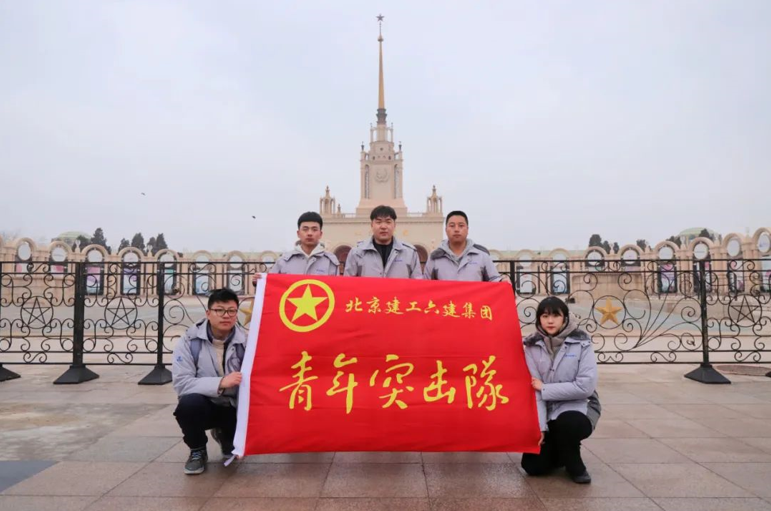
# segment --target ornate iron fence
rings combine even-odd
[[[563,296],[583,328],[593,335],[598,362],[605,364],[700,364],[698,369],[686,375],[703,382],[728,382],[711,367],[711,362],[752,363],[768,362],[771,357],[771,269],[765,260],[651,260],[610,261],[591,259],[579,261],[496,261],[500,271],[510,276],[515,293],[523,335],[535,330],[535,310],[545,295]],[[242,297],[240,320],[246,324],[254,291],[250,275],[268,271],[271,263],[255,262],[166,261],[140,262],[48,262],[0,262],[0,381],[19,376],[5,366],[20,364],[58,364],[70,366],[54,383],[77,383],[98,377],[89,367],[124,364],[153,366],[141,384],[160,384],[170,382],[168,366],[173,345],[188,327],[205,316],[207,294],[214,288],[229,287]]]

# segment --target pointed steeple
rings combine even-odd
[[[378,98],[377,121],[377,125],[386,125],[386,114],[384,94],[384,83],[383,60],[383,49],[382,44],[383,40],[382,33],[382,24],[384,17],[382,14],[377,16],[377,19],[379,23],[379,35],[378,39],[379,45],[379,87]]]

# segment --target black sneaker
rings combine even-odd
[[[223,456],[227,457],[231,456],[234,447],[231,439],[229,442],[226,438],[223,442],[223,437],[222,430],[218,428],[212,429],[212,438],[220,445],[222,454]]]
[[[581,474],[577,475],[571,475],[571,479],[576,483],[579,484],[587,484],[591,483],[591,477],[587,470],[583,470],[585,471]]]
[[[184,470],[185,474],[190,475],[202,474],[206,468],[206,462],[208,461],[208,457],[206,447],[198,449],[191,449],[189,457],[185,465]]]

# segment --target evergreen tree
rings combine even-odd
[[[99,245],[105,248],[109,254],[112,248],[107,245],[107,241],[104,235],[102,227],[98,227],[89,241],[89,244]]]
[[[138,249],[143,252],[145,252],[145,244],[143,236],[141,233],[136,233],[132,238],[131,242],[131,246]]]
[[[160,250],[168,249],[168,247],[164,237],[164,233],[159,233],[156,238],[155,245],[154,243],[155,250],[156,252]]]

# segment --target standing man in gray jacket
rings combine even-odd
[[[423,279],[417,249],[409,243],[398,241],[394,236],[397,216],[395,210],[389,206],[381,205],[374,208],[370,215],[373,236],[368,240],[360,242],[348,255],[345,267],[344,275],[348,276]]]
[[[335,255],[326,251],[321,241],[323,233],[323,220],[319,213],[313,212],[306,212],[301,215],[297,221],[298,229],[297,234],[298,238],[294,250],[283,254],[271,269],[269,273],[335,276],[339,274],[339,263]]]
[[[425,278],[429,280],[473,281],[497,282],[503,281],[510,282],[507,276],[500,276],[487,249],[483,246],[474,244],[468,237],[468,216],[462,211],[452,211],[446,216],[445,229],[447,237],[436,250],[431,253],[425,266],[424,273]]]
[[[229,455],[233,449],[233,441],[236,430],[238,387],[242,379],[241,370],[246,344],[246,332],[237,322],[238,296],[229,289],[217,289],[209,295],[206,319],[189,328],[174,348],[172,370],[173,386],[180,400],[174,414],[183,433],[183,440],[190,449],[190,454],[184,468],[185,474],[199,474],[204,472],[208,458],[206,429],[213,429],[213,438],[220,444],[223,455]]]
[[[298,239],[293,250],[285,253],[278,259],[269,272],[275,274],[322,275],[335,276],[339,275],[339,262],[336,256],[326,250],[321,242],[323,223],[322,217],[317,212],[306,212],[301,215],[297,222],[298,228],[297,233]],[[261,274],[257,273],[252,277],[252,282],[255,286]]]

